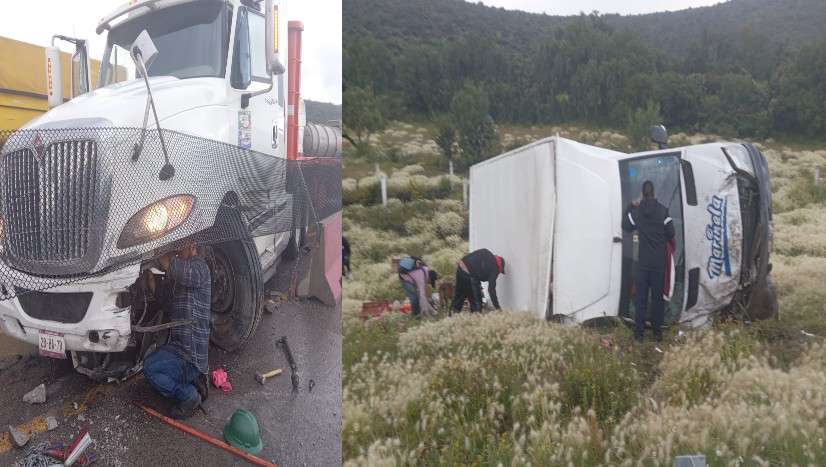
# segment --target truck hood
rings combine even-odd
[[[116,127],[142,127],[147,97],[146,87],[142,79],[136,79],[107,86],[75,98],[68,102],[53,109],[28,124],[23,128],[31,128],[44,126],[55,127],[75,127],[87,125],[89,121],[103,119]],[[179,113],[199,107],[223,104],[226,98],[226,84],[222,78],[201,78],[179,79],[174,77],[162,76],[149,79],[159,119],[162,121]],[[150,115],[150,127],[155,123]]]

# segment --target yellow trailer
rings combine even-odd
[[[0,37],[0,96],[0,131],[16,129],[48,110],[45,65],[45,48],[5,37]],[[63,90],[63,96],[70,96],[71,53],[61,52],[61,63]],[[100,60],[90,60],[92,87],[96,84],[100,66]]]

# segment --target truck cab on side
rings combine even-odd
[[[643,181],[653,181],[658,201],[668,208],[676,231],[676,248],[673,256],[674,290],[666,307],[666,322],[699,325],[726,311],[751,319],[770,318],[778,313],[770,276],[771,226],[771,190],[766,160],[756,148],[747,144],[719,143],[630,154],[584,145],[559,137],[542,140],[471,167],[470,249],[487,248],[506,258],[510,271],[496,287],[502,307],[529,311],[544,319],[556,319],[581,323],[604,318],[633,319],[633,277],[637,255],[637,234],[623,231],[621,224],[625,207],[640,197]]]
[[[290,186],[288,164],[288,119],[303,127],[298,101],[298,69],[291,89],[287,89],[288,31],[284,1],[220,0],[137,0],[120,7],[100,21],[96,33],[108,33],[97,89],[88,92],[88,62],[72,61],[73,87],[81,93],[63,105],[61,96],[49,96],[56,106],[9,137],[3,148],[0,186],[4,187],[3,218],[4,300],[0,301],[0,331],[40,347],[43,354],[57,356],[70,352],[76,369],[100,380],[139,370],[142,355],[152,346],[154,334],[133,331],[157,325],[146,277],[157,272],[148,257],[200,230],[226,225],[240,233],[203,247],[213,280],[212,342],[228,351],[242,347],[256,329],[263,307],[263,283],[274,274],[281,256],[297,253],[306,225],[294,222],[289,229],[267,227],[274,222],[291,222],[295,213],[291,193],[265,188]],[[149,154],[140,147],[124,150],[140,132],[173,138],[166,161],[177,170],[165,174],[157,153]],[[158,53],[141,66],[132,47],[146,31]],[[250,154],[258,160],[245,173],[222,171],[227,158]],[[69,200],[68,204],[52,203],[38,193],[55,193]],[[24,289],[41,280],[58,286]],[[250,191],[238,194],[239,179]],[[44,235],[25,236],[34,227]],[[292,141],[300,152],[302,141],[293,136]],[[47,232],[63,232],[57,242]],[[126,352],[130,356],[115,363]],[[9,277],[26,279],[17,283]]]

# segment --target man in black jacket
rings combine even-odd
[[[627,231],[638,230],[638,263],[635,284],[636,293],[635,314],[635,337],[640,342],[643,338],[649,290],[651,294],[652,327],[655,339],[660,342],[662,338],[661,328],[664,318],[664,305],[663,292],[666,261],[666,245],[675,235],[673,221],[669,216],[667,208],[658,202],[655,197],[653,182],[645,181],[642,188],[642,201],[627,206],[622,221],[622,228]]]
[[[469,300],[472,313],[481,311],[482,295],[481,282],[487,282],[489,295],[494,306],[497,310],[501,309],[496,292],[496,280],[499,274],[505,274],[505,260],[500,256],[496,256],[486,249],[481,249],[470,253],[462,258],[457,265],[455,292],[452,304],[452,311],[457,312],[461,311],[465,298]]]

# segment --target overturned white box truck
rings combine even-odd
[[[340,183],[340,130],[306,124],[299,92],[302,23],[286,20],[285,2],[242,0],[133,0],[100,20],[96,33],[108,32],[97,89],[91,90],[86,41],[58,36],[75,44],[71,78],[72,99],[64,104],[57,48],[46,49],[47,89],[51,110],[19,130],[0,136],[2,213],[0,228],[0,327],[5,334],[38,346],[42,354],[61,358],[69,354],[77,370],[98,379],[120,378],[139,370],[143,355],[161,340],[168,321],[157,294],[165,280],[154,259],[194,239],[200,244],[212,272],[212,343],[231,351],[247,343],[259,322],[264,302],[264,283],[273,276],[282,256],[304,254],[308,236],[335,243],[340,234],[324,230],[323,219],[338,217],[329,230],[340,228],[340,198],[334,199]],[[327,244],[315,249],[323,266],[311,266],[335,290],[339,280],[330,281],[341,246]],[[302,146],[316,156],[330,156],[329,163],[303,160]],[[319,205],[314,193],[328,197]],[[310,181],[304,168],[319,176]]]
[[[553,136],[477,164],[470,169],[470,249],[487,248],[506,259],[509,272],[497,282],[497,292],[502,308],[530,311],[540,318],[582,323],[605,318],[634,319],[633,278],[637,253],[637,235],[623,230],[621,223],[625,208],[640,197],[643,181],[652,180],[658,201],[667,207],[675,226],[674,291],[666,305],[666,322],[700,325],[727,311],[747,319],[769,318],[777,315],[777,305],[770,276],[771,226],[771,189],[766,159],[752,144],[716,143],[628,154],[586,145]]]

